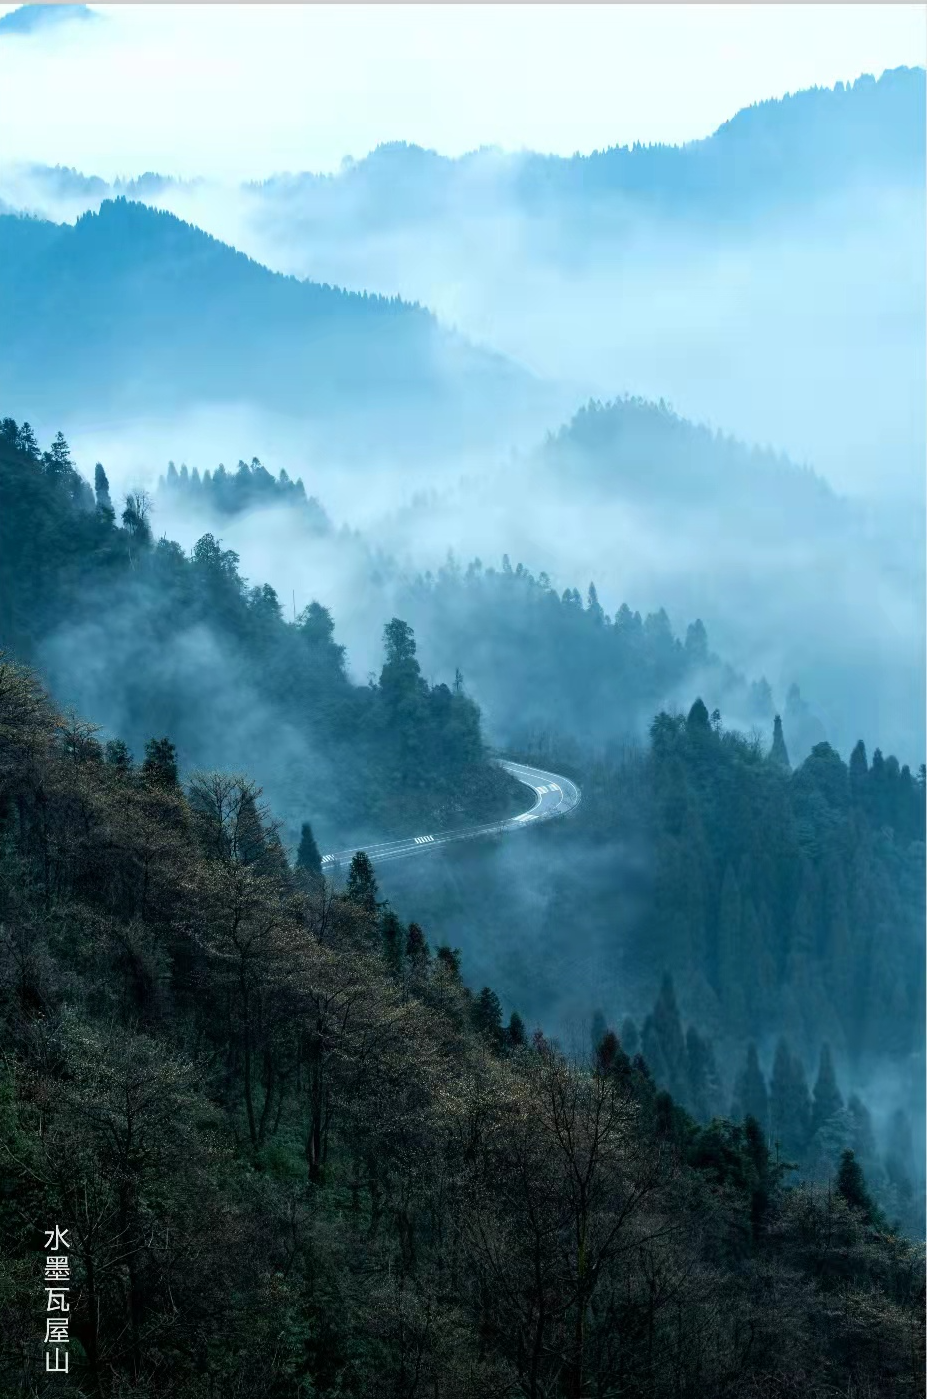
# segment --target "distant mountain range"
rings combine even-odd
[[[203,363],[202,287],[177,298],[178,334],[188,312],[198,323],[172,339],[166,368],[182,367],[181,398],[222,383],[234,395],[243,383],[264,402],[305,405],[315,390],[331,407],[382,379],[393,404],[430,402],[444,416],[445,440],[502,440],[523,399],[514,368],[471,347],[491,349],[565,392],[531,423],[548,427],[585,399],[624,394],[671,401],[683,416],[723,425],[744,440],[770,444],[814,465],[843,489],[879,484],[913,500],[923,496],[925,346],[925,71],[901,68],[831,89],[814,89],[744,109],[708,138],[681,146],[619,147],[570,158],[482,149],[454,160],[401,142],[385,145],[333,175],[299,173],[232,188],[149,173],[113,183],[60,167],[0,168],[0,198],[7,207],[70,220],[118,195],[172,211],[278,272],[425,305],[472,343],[455,349],[434,323],[391,313],[391,333],[379,369],[370,366],[372,324],[383,312],[368,310],[362,336],[313,359],[284,345],[283,360],[265,350],[252,368],[245,345],[237,345],[238,371],[226,376],[239,330],[227,324]],[[107,396],[125,372],[152,362],[146,335],[94,381]],[[104,228],[123,227],[133,246],[139,235],[128,215],[104,211]],[[288,319],[277,311],[253,329],[261,345],[265,328]],[[442,345],[440,376],[425,364],[436,344]],[[163,292],[168,306],[178,289],[173,271]],[[228,295],[241,285],[228,262]],[[274,293],[292,304],[309,293]],[[136,267],[131,296],[141,294]],[[423,436],[404,429],[403,443]]]
[[[85,21],[99,21],[101,16],[84,4],[43,3],[23,5],[0,17],[0,36],[30,34],[60,28],[63,24]]]
[[[504,358],[478,349],[443,328],[427,310],[394,298],[369,296],[277,274],[172,215],[120,197],[69,225],[13,216],[0,217],[0,318],[7,331],[0,354],[0,381],[5,399],[34,417],[168,412],[192,405],[242,403],[303,419],[335,423],[346,444],[369,448],[390,434],[395,445],[486,444],[513,427],[537,400],[541,387]]]

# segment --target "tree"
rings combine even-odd
[[[742,1121],[751,1116],[766,1132],[769,1118],[769,1104],[766,1083],[759,1065],[757,1049],[755,1044],[751,1042],[748,1047],[745,1066],[737,1081],[732,1114],[735,1120]]]
[[[483,987],[474,1003],[471,1014],[471,1018],[475,1029],[497,1047],[501,1045],[503,1041],[501,1004],[497,995],[490,987]]]
[[[837,1190],[851,1208],[859,1211],[868,1224],[875,1223],[879,1218],[879,1213],[872,1199],[867,1186],[864,1173],[852,1150],[847,1148],[842,1154],[836,1182]]]
[[[322,859],[309,822],[303,822],[301,828],[300,840],[296,860],[296,868],[312,878],[322,878]]]
[[[686,721],[689,734],[710,734],[710,723],[708,710],[701,698],[697,698],[691,707]]]
[[[770,757],[773,762],[787,770],[791,767],[783,732],[781,717],[777,714],[774,719],[774,733]]]
[[[106,743],[104,751],[106,761],[109,766],[122,773],[126,773],[130,771],[133,765],[132,755],[124,741],[115,738]]]
[[[383,910],[381,920],[381,937],[385,962],[391,974],[398,978],[402,973],[404,950],[403,926],[394,911],[388,907]]]
[[[107,476],[102,464],[98,462],[95,466],[94,487],[96,503],[98,510],[105,514],[112,522],[116,518],[112,503]]]
[[[357,851],[352,859],[344,896],[352,903],[369,915],[375,916],[378,909],[378,887],[372,864],[365,851]]]
[[[141,770],[143,778],[149,785],[164,788],[176,788],[178,777],[177,758],[175,746],[166,737],[159,740],[153,739],[146,744],[145,755]]]
[[[811,1123],[811,1133],[815,1133],[832,1117],[842,1111],[844,1105],[842,1096],[838,1088],[829,1045],[825,1043],[821,1045],[818,1076],[814,1087]]]
[[[861,738],[852,749],[849,765],[849,778],[851,795],[854,801],[861,804],[865,803],[867,792],[867,779],[869,775],[869,770],[865,745]]]
[[[525,1047],[527,1043],[527,1036],[524,1023],[517,1011],[512,1011],[505,1033],[505,1041],[508,1049],[514,1051]]]
[[[149,518],[151,507],[149,497],[145,491],[133,491],[126,496],[122,519],[123,526],[129,531],[138,543],[149,543],[151,539],[151,530],[149,522]]]
[[[811,1105],[805,1072],[800,1060],[793,1057],[784,1038],[780,1038],[776,1048],[769,1097],[771,1139],[793,1160],[801,1160],[809,1140],[811,1125]]]
[[[74,464],[71,458],[69,445],[60,430],[56,435],[49,450],[45,453],[43,459],[46,472],[50,476],[61,479],[67,477],[74,469]]]

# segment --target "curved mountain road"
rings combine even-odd
[[[501,759],[500,765],[534,794],[533,804],[520,814],[501,821],[460,829],[421,835],[364,847],[373,864],[419,855],[456,841],[523,830],[538,822],[569,814],[577,807],[581,799],[581,790],[570,779],[533,767]],[[326,872],[332,872],[334,868],[350,862],[356,850],[352,849],[322,855],[322,865]]]

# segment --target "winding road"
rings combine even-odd
[[[534,794],[533,804],[521,814],[500,821],[472,827],[416,836],[365,847],[367,854],[374,863],[420,855],[452,842],[489,835],[507,833],[525,829],[538,822],[569,814],[577,807],[581,799],[580,788],[568,778],[507,760],[501,760],[499,764]],[[328,872],[352,860],[355,849],[322,855],[322,866]]]

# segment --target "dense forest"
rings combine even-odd
[[[484,498],[477,483],[457,497],[437,490],[422,492],[374,529],[336,531],[317,495],[282,470],[276,478],[256,457],[232,471],[220,464],[214,471],[171,465],[160,479],[154,505],[219,528],[224,520],[274,506],[293,510],[307,552],[323,537],[332,542],[358,596],[389,599],[389,606],[413,624],[421,653],[433,674],[452,673],[459,665],[484,710],[489,733],[498,745],[519,747],[536,742],[541,734],[593,746],[628,738],[643,739],[655,710],[673,703],[690,704],[696,693],[749,728],[753,724],[770,733],[776,708],[782,711],[789,751],[799,760],[828,735],[794,683],[777,697],[764,677],[751,681],[715,653],[698,618],[678,637],[664,607],[643,615],[623,602],[611,616],[600,603],[596,586],[556,588],[545,572],[536,575],[504,554],[499,568],[475,558],[463,565],[450,553],[441,567],[419,571],[409,561],[415,540],[440,534],[457,501],[462,512],[476,512]],[[585,448],[599,459],[611,449],[615,468],[608,462],[612,494],[630,477],[637,446],[646,441],[646,460],[663,459],[669,477],[715,474],[719,495],[727,500],[765,470],[769,492],[792,514],[810,501],[836,506],[835,498],[815,476],[767,454],[752,454],[740,444],[723,442],[655,405],[620,403],[603,410],[592,404],[552,441],[570,444],[554,467],[543,452],[532,466],[546,464],[565,478],[574,452]],[[584,425],[602,420],[612,426],[593,435]],[[250,534],[263,537],[259,518]],[[660,489],[651,476],[649,490]],[[572,473],[574,491],[581,479]]]
[[[457,954],[383,903],[370,862],[359,852],[340,895],[323,883],[309,837],[291,869],[252,783],[203,774],[181,789],[170,744],[155,739],[138,767],[113,746],[104,752],[86,724],[57,712],[29,672],[3,661],[0,667],[0,999],[5,1048],[0,1096],[2,1391],[51,1395],[60,1380],[37,1369],[34,1340],[39,1230],[48,1221],[65,1230],[71,1262],[70,1387],[89,1396],[283,1395],[567,1399],[605,1393],[702,1398],[923,1394],[923,1257],[875,1203],[857,1157],[848,1149],[827,1185],[789,1182],[791,1162],[772,1150],[758,1116],[697,1123],[605,1029],[589,1062],[576,1062],[514,1014],[504,1024],[496,993],[466,991]]]
[[[184,771],[199,767],[257,769],[277,796],[292,841],[302,820],[309,819],[325,842],[377,838],[424,823],[443,826],[518,809],[520,787],[486,760],[478,709],[465,693],[459,672],[451,685],[424,681],[412,631],[400,617],[384,624],[385,659],[378,678],[365,686],[351,682],[328,609],[312,601],[292,623],[284,620],[279,599],[268,584],[249,586],[238,570],[238,556],[206,532],[187,556],[175,542],[153,538],[145,493],[131,493],[118,523],[104,468],[97,464],[94,491],[75,469],[62,435],[42,453],[28,424],[0,423],[0,644],[19,657],[40,662],[61,702],[76,703],[136,752],[154,731],[171,733]]]
[[[383,870],[390,899],[443,929],[481,976],[494,981],[503,995],[570,1037],[593,1018],[624,1029],[629,1016],[656,1078],[694,1114],[730,1108],[750,1045],[762,1052],[755,1076],[776,1079],[783,1039],[800,1100],[826,1046],[854,1094],[877,1116],[878,1153],[860,1148],[858,1125],[846,1115],[798,1128],[786,1140],[806,1168],[821,1171],[848,1145],[865,1155],[877,1186],[914,1233],[922,1230],[923,1153],[910,1147],[924,1125],[924,768],[915,776],[895,758],[857,744],[848,764],[824,741],[793,769],[780,722],[775,723],[772,746],[724,727],[699,699],[688,714],[658,714],[646,749],[628,745],[596,758],[574,745],[555,747],[542,741],[521,756],[579,780],[584,799],[575,817],[561,828],[537,830],[532,851],[448,851],[445,868],[424,867],[411,887],[406,870]],[[707,1098],[704,1077],[692,1080],[680,1032],[645,1033],[639,1008],[652,1000],[667,973],[693,1034],[714,1045],[718,1074]],[[488,925],[499,930],[490,942],[472,932]],[[885,1167],[886,1151],[905,1167]]]
[[[655,709],[671,703],[689,703],[698,690],[713,707],[723,706],[746,726],[771,731],[777,702],[764,676],[751,682],[712,651],[702,620],[689,623],[681,639],[664,608],[643,616],[623,602],[612,616],[604,611],[594,582],[585,590],[585,600],[575,586],[558,591],[544,572],[536,576],[504,555],[499,570],[476,559],[464,568],[451,558],[442,568],[402,580],[396,590],[397,605],[413,618],[424,649],[438,667],[446,665],[451,642],[489,716],[490,728],[499,741],[515,748],[574,744],[587,751],[622,741],[643,739]],[[782,707],[790,749],[801,757],[826,736],[820,721],[792,684]]]

